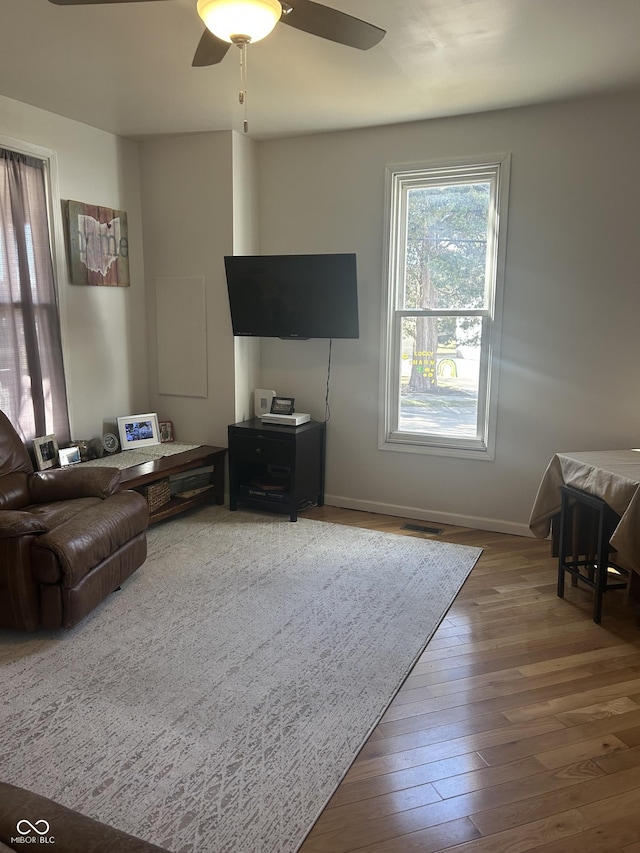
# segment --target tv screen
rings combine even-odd
[[[233,331],[234,336],[278,337],[287,339],[326,338],[359,338],[356,259],[355,254],[322,254],[311,255],[225,256],[225,265]]]

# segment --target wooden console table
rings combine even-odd
[[[185,511],[195,506],[212,500],[219,505],[224,504],[224,461],[227,448],[203,445],[193,449],[160,458],[122,469],[121,473],[120,490],[137,488],[149,485],[183,472],[213,465],[213,470],[210,481],[212,487],[189,498],[172,497],[169,501],[150,513],[149,524],[154,523]]]

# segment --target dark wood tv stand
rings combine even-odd
[[[219,505],[224,504],[224,486],[225,482],[224,465],[226,448],[214,446],[203,445],[196,448],[132,466],[121,470],[120,489],[134,489],[156,483],[173,475],[198,468],[214,465],[210,480],[211,488],[189,498],[172,497],[169,501],[150,513],[150,524],[163,520],[200,504],[212,501]]]
[[[322,506],[324,502],[324,469],[325,423],[311,421],[297,427],[263,423],[256,418],[228,426],[230,511],[235,511],[239,504],[269,512],[289,514],[290,521],[295,522],[299,511],[309,506]],[[273,491],[264,482],[275,478],[278,485]]]

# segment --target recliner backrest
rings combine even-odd
[[[28,453],[22,441],[4,412],[0,411],[0,509],[18,509],[29,504],[28,475],[33,472],[33,467]]]

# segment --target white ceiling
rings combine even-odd
[[[248,48],[248,100],[250,136],[261,138],[392,123],[513,106],[640,86],[640,0],[325,0],[327,4],[388,30],[383,42],[366,52],[344,47],[280,24],[267,39]],[[196,0],[176,0],[96,6],[60,7],[43,0],[2,0],[0,15],[0,93],[122,136],[139,137],[168,133],[242,129],[243,112],[238,102],[240,52],[232,47],[221,64],[208,68],[191,68],[191,59],[204,28],[196,12]]]

